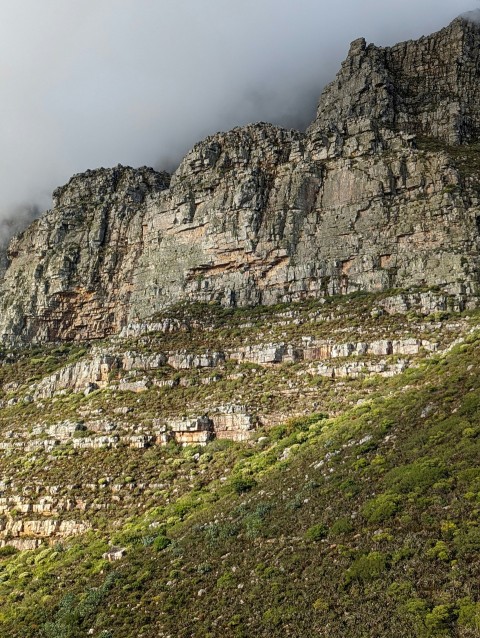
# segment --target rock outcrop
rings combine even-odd
[[[357,39],[334,82],[322,94],[317,117],[305,135],[266,124],[256,124],[212,136],[195,146],[172,176],[145,168],[101,169],[74,176],[67,185],[54,192],[54,207],[9,244],[9,264],[1,289],[0,333],[5,341],[91,339],[140,329],[145,319],[180,300],[215,301],[227,305],[270,304],[358,291],[437,286],[458,298],[460,304],[476,302],[479,281],[480,215],[477,183],[467,166],[480,132],[479,23],[461,17],[435,35],[383,49]]]
[[[383,148],[397,148],[412,135],[436,138],[450,144],[462,144],[477,141],[480,133],[480,88],[479,77],[480,59],[478,18],[474,13],[456,19],[446,28],[430,36],[385,48],[368,45],[362,37],[352,43],[348,56],[335,80],[324,91],[320,100],[316,119],[309,129],[309,137],[324,146],[328,138],[328,156],[359,154]]]
[[[443,366],[441,361],[454,346],[471,339],[476,326],[475,313],[460,313],[454,298],[433,292],[358,295],[346,300],[306,302],[287,307],[271,307],[250,311],[201,307],[202,325],[197,305],[172,309],[160,322],[132,324],[128,336],[112,338],[89,347],[67,344],[5,349],[0,358],[0,454],[0,547],[7,545],[23,550],[49,544],[51,552],[87,530],[114,529],[134,513],[173,503],[184,488],[201,488],[208,474],[223,482],[229,477],[214,459],[217,449],[223,458],[237,458],[233,447],[224,441],[244,442],[246,450],[260,448],[268,441],[268,428],[313,413],[333,416],[368,399],[376,389],[390,397],[392,390],[385,378],[400,374],[408,368]],[[295,446],[277,450],[279,458],[287,459]],[[416,378],[414,373],[403,382]]]

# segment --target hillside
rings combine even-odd
[[[342,635],[368,616],[368,636],[416,635],[426,617],[440,636],[439,628],[455,628],[452,635],[473,636],[477,630],[478,564],[472,560],[479,548],[478,395],[477,311],[459,312],[437,292],[364,296],[280,307],[232,311],[218,306],[173,308],[157,332],[114,339],[102,344],[40,347],[3,354],[4,396],[1,416],[3,544],[0,574],[4,636],[81,636],[92,626],[96,636],[221,635],[306,635],[308,626],[329,627],[329,635]],[[104,381],[64,373],[70,369],[92,371],[91,360],[111,357]],[[120,561],[108,562],[109,545],[122,550]],[[71,379],[61,387],[52,386],[52,379]],[[247,352],[250,360],[237,361],[238,352]]]
[[[173,174],[118,166],[77,175],[54,193],[54,207],[9,244],[8,267],[0,288],[0,454],[0,635],[6,638],[210,638],[225,637],[474,638],[480,636],[480,315],[478,300],[480,231],[479,76],[480,25],[461,17],[435,35],[384,49],[355,40],[337,77],[322,93],[317,116],[305,135],[261,123],[210,137],[196,145]]]

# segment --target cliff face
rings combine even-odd
[[[404,133],[437,138],[449,144],[461,144],[478,140],[480,129],[480,65],[480,27],[473,14],[472,19],[458,18],[442,31],[416,41],[404,42],[390,48],[379,48],[373,45],[367,46],[364,38],[352,42],[348,56],[335,80],[323,91],[315,121],[309,129],[309,136],[325,141],[325,135],[336,140],[338,149],[343,147],[344,138],[357,137],[361,131],[365,139],[368,134],[377,144],[370,146],[372,151],[392,144],[392,134]],[[346,152],[359,151],[350,147]]]
[[[120,307],[126,300],[138,253],[142,246],[142,222],[149,200],[168,187],[169,175],[149,169],[118,168],[102,169],[73,177],[67,185],[56,190],[53,195],[54,208],[29,226],[25,232],[11,241],[8,252],[11,262],[3,281],[2,320],[3,332],[29,339],[67,339],[104,336],[117,328],[117,317],[126,311]]]
[[[316,119],[305,135],[263,123],[212,136],[195,146],[172,176],[149,169],[102,169],[75,176],[54,194],[54,207],[9,244],[10,264],[2,284],[0,330],[6,340],[47,340],[102,337],[119,331],[125,324],[145,318],[178,300],[218,301],[228,305],[268,304],[341,293],[435,285],[471,304],[478,290],[480,241],[476,145],[480,129],[480,87],[479,76],[480,26],[461,17],[436,35],[382,49],[359,40],[353,43],[336,79],[322,94]]]

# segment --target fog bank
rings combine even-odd
[[[335,74],[351,40],[361,36],[381,46],[431,33],[449,23],[455,16],[472,8],[472,0],[405,0],[401,3],[386,3],[379,0],[345,0],[335,3],[313,0],[245,0],[241,3],[213,0],[23,0],[5,0],[0,23],[0,74],[2,90],[2,115],[0,127],[0,236],[24,225],[29,212],[49,207],[51,191],[78,171],[120,163],[134,166],[147,165],[172,170],[192,144],[209,134],[254,121],[268,121],[288,127],[303,128],[312,120],[321,89]]]

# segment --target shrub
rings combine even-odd
[[[452,623],[454,619],[453,609],[452,605],[441,604],[433,608],[425,617],[425,626],[431,631],[436,631],[448,628]]]
[[[212,453],[221,452],[229,449],[229,448],[233,447],[234,443],[227,439],[214,439],[207,444],[206,449],[206,453]]]
[[[480,550],[480,526],[473,525],[459,530],[455,536],[454,543],[456,548],[460,555],[464,556],[465,555],[476,553]]]
[[[344,492],[346,497],[351,498],[353,497],[361,491],[361,487],[352,478],[348,478],[348,479],[342,482],[339,487]]]
[[[277,607],[273,607],[266,610],[263,615],[263,621],[267,626],[282,627],[286,622],[294,620],[295,616],[297,613],[297,609],[292,606],[279,606]]]
[[[231,572],[226,572],[221,576],[217,579],[216,584],[217,587],[222,589],[229,588],[233,588],[236,584],[236,580],[234,576]]]
[[[467,597],[459,600],[456,605],[458,616],[458,625],[469,627],[480,630],[480,602],[473,602],[471,598]]]
[[[157,551],[161,551],[163,550],[171,544],[171,540],[166,536],[162,534],[159,534],[155,539],[152,544],[153,548]]]
[[[318,612],[325,612],[329,611],[330,607],[330,605],[327,601],[322,598],[319,598],[314,601],[313,605],[313,609]]]
[[[404,606],[404,610],[406,613],[423,621],[423,619],[428,611],[428,607],[426,602],[420,598],[412,598],[407,600]]]
[[[194,511],[201,502],[201,494],[197,491],[193,490],[181,496],[173,503],[168,507],[168,512],[171,516],[182,520],[193,511]]]
[[[15,554],[19,551],[18,549],[14,547],[9,545],[4,545],[6,546],[0,547],[0,559],[2,558],[11,556]]]
[[[437,541],[435,545],[426,551],[427,558],[434,560],[447,561],[450,559],[450,553],[447,544],[443,541]]]
[[[280,425],[278,426],[272,427],[269,433],[270,437],[272,441],[278,441],[284,438],[288,435],[288,431],[286,426],[284,425]]]
[[[387,483],[392,490],[396,492],[405,493],[416,491],[423,493],[433,485],[448,475],[447,470],[438,460],[432,459],[423,459],[408,465],[392,469],[386,477]]]
[[[347,517],[343,517],[338,519],[333,524],[330,529],[329,535],[334,537],[340,535],[347,534],[353,531],[354,527],[351,520]]]
[[[101,586],[94,588],[89,588],[87,592],[80,598],[70,593],[66,594],[62,599],[51,621],[46,622],[41,633],[46,638],[69,638],[78,635],[78,630],[86,620],[92,621],[99,607],[108,593],[114,585],[117,576],[114,572],[109,574]]]
[[[255,487],[257,483],[253,478],[244,477],[240,476],[235,476],[232,480],[231,484],[235,492],[239,495],[249,491]]]
[[[308,540],[315,541],[315,542],[323,539],[327,536],[328,532],[327,526],[322,523],[320,523],[311,527],[306,531],[305,536]]]
[[[416,554],[415,550],[411,547],[406,545],[393,552],[391,559],[392,564],[396,564],[402,561],[407,560],[411,558]]]
[[[375,551],[357,558],[347,571],[345,577],[345,584],[347,585],[354,581],[366,582],[381,577],[385,572],[387,565],[386,556],[380,552]]]
[[[152,546],[154,542],[156,537],[154,536],[142,536],[141,538],[141,542],[142,546],[147,547]]]
[[[365,504],[361,512],[368,522],[374,523],[378,523],[392,517],[398,510],[400,500],[398,496],[390,493],[384,493],[386,494],[381,494],[371,500]]]
[[[212,565],[209,563],[202,563],[197,566],[197,573],[202,574],[206,574],[212,571]]]
[[[408,581],[393,581],[387,590],[387,595],[395,599],[404,599],[411,593],[412,589],[412,584]]]
[[[457,526],[454,522],[450,521],[443,521],[441,524],[441,530],[442,536],[448,540],[452,540],[457,530]]]
[[[241,528],[239,524],[235,523],[224,523],[222,524],[213,522],[205,525],[204,532],[206,541],[211,545],[215,545],[217,541],[237,536],[239,533]]]
[[[268,503],[259,503],[254,511],[246,516],[243,521],[247,537],[254,538],[260,535],[264,524],[264,521],[271,509],[271,505]]]

